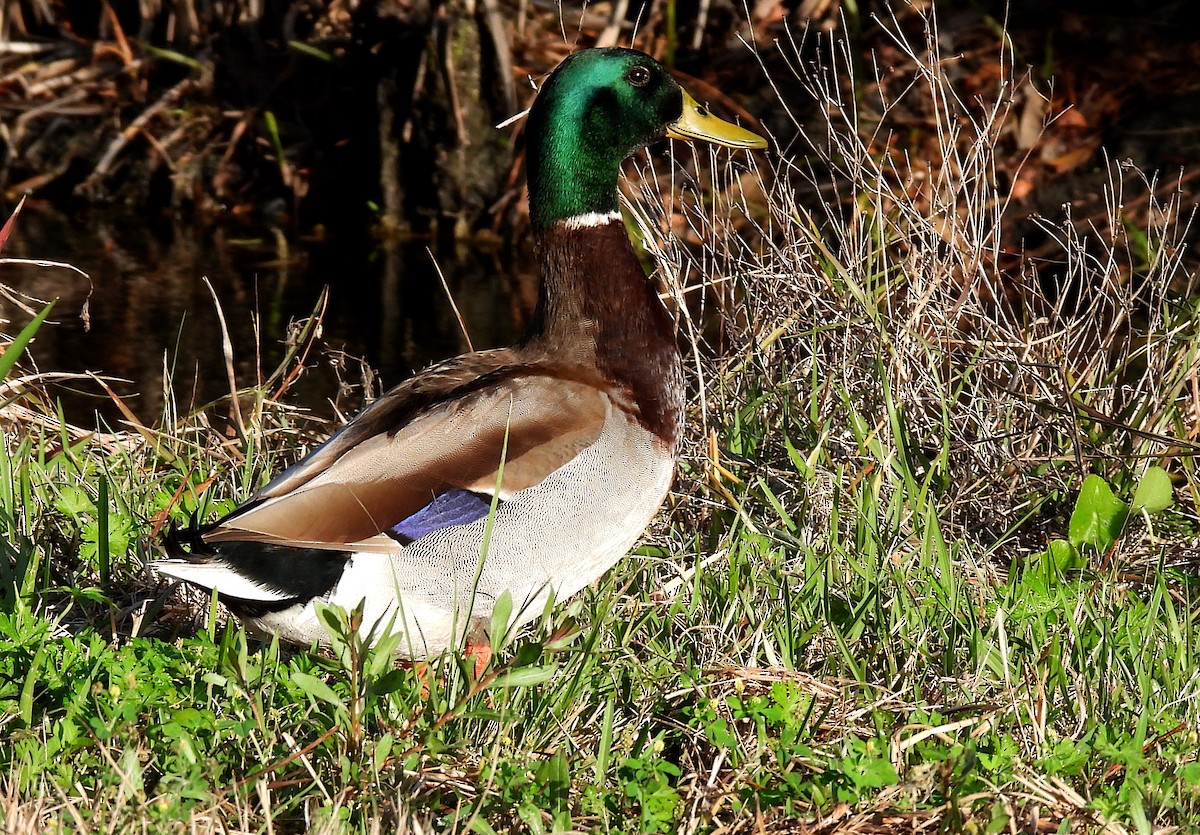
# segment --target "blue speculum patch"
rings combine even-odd
[[[437,496],[432,502],[389,529],[387,533],[404,544],[408,544],[429,534],[448,527],[465,525],[486,516],[490,510],[491,496],[460,489],[451,489]]]

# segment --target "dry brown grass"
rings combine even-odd
[[[923,478],[943,489],[942,523],[989,546],[1018,531],[1035,548],[1057,512],[1043,500],[1070,495],[1089,471],[1120,479],[1157,462],[1186,478],[1193,503],[1192,459],[1200,447],[1200,351],[1191,296],[1198,277],[1185,255],[1194,236],[1193,215],[1178,187],[1165,193],[1155,179],[1113,162],[1108,170],[1105,219],[1037,218],[1058,251],[1028,258],[1010,248],[1009,228],[1025,217],[1001,182],[1018,182],[1020,171],[998,175],[998,157],[1010,165],[1015,132],[1031,130],[1021,105],[1032,89],[1029,77],[1015,74],[1011,54],[1004,49],[993,59],[1009,73],[987,99],[965,97],[954,56],[943,53],[935,16],[927,17],[924,40],[914,42],[894,19],[883,24],[909,63],[899,71],[863,77],[845,38],[819,39],[816,64],[800,59],[801,44],[782,45],[800,87],[819,104],[817,122],[794,122],[795,135],[775,137],[785,152],[764,171],[757,162],[698,166],[715,174],[668,211],[671,222],[644,220],[645,228],[672,226],[682,234],[654,252],[666,274],[682,276],[677,296],[724,311],[719,335],[687,323],[695,351],[692,364],[705,378],[700,411],[727,415],[754,394],[775,386],[797,392],[811,426],[846,427],[855,415],[869,423],[882,447],[910,457]],[[929,125],[938,142],[915,158],[901,143],[912,120]],[[835,429],[818,446],[835,461],[862,457]],[[785,448],[772,444],[762,467],[791,470]],[[1198,552],[1183,547],[1171,556],[1174,564],[1195,563]],[[679,193],[679,182],[643,195],[652,207],[658,193]],[[903,411],[903,427],[887,419],[893,406]],[[695,455],[702,455],[707,433],[702,422]]]

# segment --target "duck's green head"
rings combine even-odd
[[[620,48],[582,50],[566,58],[545,82],[530,111],[526,128],[527,161],[531,218],[535,230],[544,230],[557,220],[594,213],[606,214],[617,210],[616,186],[621,162],[639,148],[664,137],[707,141],[734,148],[764,148],[767,143],[759,136],[713,116],[682,89],[661,64],[641,52]]]

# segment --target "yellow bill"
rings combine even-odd
[[[679,119],[667,127],[667,136],[676,139],[705,141],[727,147],[742,149],[760,149],[768,147],[767,140],[756,134],[712,115],[707,108],[698,104],[686,91],[682,91],[683,101],[683,111]]]

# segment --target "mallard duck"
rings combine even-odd
[[[558,66],[535,98],[525,130],[531,226],[543,281],[529,333],[513,347],[464,354],[434,366],[393,388],[325,442],[219,521],[171,533],[166,540],[170,558],[152,564],[160,574],[212,591],[253,630],[303,645],[327,639],[314,608],[315,600],[364,609],[364,629],[388,622],[405,633],[399,653],[412,660],[433,656],[464,641],[484,646],[495,603],[506,592],[512,596],[514,627],[541,614],[550,596],[560,602],[602,575],[632,547],[664,500],[674,475],[683,416],[684,385],[675,324],[634,253],[618,208],[619,165],[639,148],[666,136],[746,149],[766,147],[763,138],[714,116],[687,94],[658,62],[635,50],[612,48],[577,51]]]

